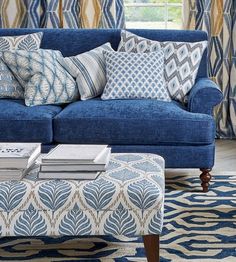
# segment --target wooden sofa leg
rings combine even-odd
[[[159,254],[159,244],[160,246],[159,239],[159,235],[146,235],[144,236],[143,237],[144,245],[146,253],[147,259],[148,262],[158,262],[160,261]]]
[[[200,169],[202,173],[201,173],[200,177],[202,184],[201,182],[202,189],[203,187],[203,192],[208,192],[209,188],[209,183],[211,179],[211,177],[212,177],[210,173],[211,169],[202,169],[204,168]]]

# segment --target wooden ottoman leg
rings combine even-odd
[[[147,259],[148,262],[159,262],[159,235],[147,235],[143,236],[144,245],[146,253]]]
[[[211,169],[200,169],[202,172],[200,176],[201,182],[202,182],[201,185],[203,189],[203,192],[208,192],[209,188],[209,183],[211,179],[211,177],[212,177],[210,173]]]

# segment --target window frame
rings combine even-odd
[[[173,28],[168,28],[169,12],[169,7],[183,7],[183,0],[182,3],[169,3],[169,0],[165,0],[164,2],[156,3],[126,3],[126,0],[124,0],[124,4],[125,8],[130,7],[135,7],[139,8],[140,7],[164,7],[165,12],[164,19],[163,24],[164,22],[164,29],[171,29]]]

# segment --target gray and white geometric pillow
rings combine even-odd
[[[164,85],[164,77],[163,73],[164,69],[164,52],[160,50],[156,52],[146,53],[134,53],[116,52],[112,52],[104,51],[104,53],[106,64],[106,73],[107,83],[105,87],[104,91],[101,97],[103,100],[114,99],[155,99],[165,101],[171,101],[167,90]]]
[[[78,91],[76,83],[73,78],[58,61],[62,56],[61,51],[39,49],[38,51],[22,51],[24,50],[7,51],[2,53],[4,61],[12,71],[14,75],[24,88],[25,90],[25,103],[27,106],[68,103],[78,99]]]
[[[165,67],[164,69],[165,85],[169,92],[172,99],[182,102],[184,102],[185,97],[194,85],[197,74],[202,57],[203,53],[207,46],[207,41],[195,42],[160,42],[147,39],[136,35],[127,31],[122,30],[121,35],[121,40],[118,49],[119,52],[135,52],[142,53],[153,52],[160,49],[163,49],[165,54]]]
[[[0,55],[1,57],[1,52],[9,50],[14,50],[18,49],[23,50],[38,50],[40,47],[41,42],[43,34],[44,33],[40,32],[39,33],[17,36],[8,36],[0,37]],[[6,65],[0,57],[0,98],[24,99],[24,91],[22,87],[18,81],[17,81],[12,73]]]
[[[105,44],[90,51],[71,57],[62,58],[65,67],[70,74],[75,77],[81,98],[81,100],[85,100],[93,98],[98,96],[102,94],[104,88],[106,83],[105,60],[103,53],[106,49],[108,52],[113,50],[109,42]]]

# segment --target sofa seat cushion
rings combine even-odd
[[[182,106],[177,102],[166,102],[154,100],[111,100],[103,101],[99,98],[85,101],[78,101],[69,105],[54,118],[54,138],[57,143],[103,143],[112,145],[119,144],[134,145],[150,144],[154,145],[163,144],[210,144],[214,141],[215,127],[213,117],[203,114],[190,113]]]
[[[61,107],[57,106],[48,105],[43,106],[27,107],[23,100],[14,100],[2,99],[0,102],[0,142],[32,142],[51,143],[53,140],[53,132],[52,121],[53,117],[61,111]]]

